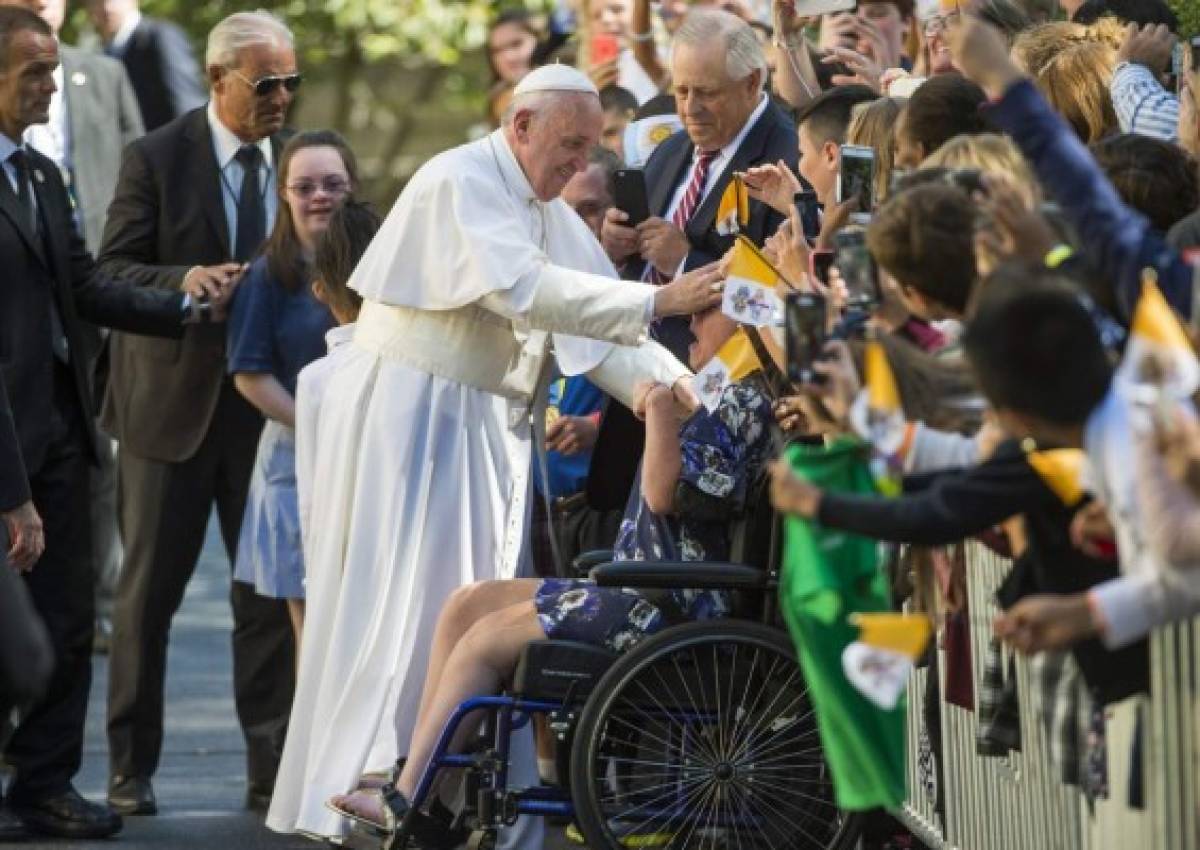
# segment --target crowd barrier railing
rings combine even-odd
[[[1129,699],[1105,709],[1108,798],[1089,801],[1079,787],[1063,783],[1052,763],[1049,738],[1032,684],[1031,662],[1019,656],[1015,662],[1021,734],[1020,750],[1003,757],[980,755],[976,749],[978,714],[940,700],[942,766],[940,772],[931,769],[920,739],[926,728],[924,698],[927,675],[945,677],[946,653],[939,647],[936,666],[914,671],[908,690],[908,798],[898,815],[923,842],[940,850],[1124,850],[1129,847],[1162,850],[1200,850],[1197,810],[1200,770],[1198,751],[1200,634],[1193,622],[1161,630],[1151,640],[1151,696]],[[967,547],[967,578],[974,705],[979,707],[981,678],[997,609],[993,596],[1012,564],[974,542]],[[1130,805],[1135,727],[1141,715],[1142,806]],[[927,784],[931,775],[941,780],[942,810]]]

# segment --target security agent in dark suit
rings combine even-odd
[[[0,6],[0,252],[5,264],[5,284],[0,289],[0,359],[5,402],[0,419],[11,419],[12,427],[0,427],[0,457],[5,465],[0,507],[9,534],[17,540],[12,553],[37,612],[47,628],[57,660],[44,697],[23,715],[4,753],[14,772],[0,825],[8,829],[19,823],[34,832],[60,837],[105,837],[121,829],[121,819],[106,807],[85,801],[70,784],[80,765],[90,677],[93,602],[88,515],[89,464],[96,459],[97,441],[90,414],[90,380],[81,352],[81,320],[138,333],[179,336],[191,301],[181,292],[153,291],[116,282],[98,272],[74,226],[70,201],[56,165],[20,142],[27,127],[47,120],[59,50],[48,24],[27,9]],[[36,558],[37,524],[44,529],[45,551]]]
[[[173,23],[143,16],[139,11],[137,0],[88,0],[87,7],[93,23],[104,41],[106,54],[122,61],[132,83],[147,131],[153,130],[204,104],[205,96],[198,67],[187,35]]]
[[[601,236],[606,251],[626,279],[666,280],[678,273],[719,260],[733,246],[734,237],[719,234],[715,227],[720,198],[735,173],[763,163],[786,162],[794,171],[798,158],[798,140],[794,124],[763,91],[767,65],[753,28],[729,12],[693,11],[673,37],[671,64],[677,111],[685,127],[656,148],[645,167],[649,207],[654,216],[634,229],[625,225],[626,215],[615,208],[606,214]],[[642,425],[623,406],[608,406],[593,455],[587,491],[590,506],[602,510],[620,509],[626,503],[644,442]],[[692,338],[686,318],[660,321],[652,332],[685,363]],[[754,200],[745,234],[760,246],[783,222],[783,216]]]
[[[182,340],[148,340],[115,333],[111,340],[111,373],[101,415],[103,425],[120,443],[118,465],[120,522],[125,552],[114,611],[107,727],[110,751],[109,803],[125,814],[153,814],[157,808],[150,781],[158,766],[163,740],[163,692],[170,624],[196,566],[214,505],[229,560],[233,562],[262,420],[226,375],[224,328],[190,328]],[[263,12],[232,14],[214,28],[209,39],[211,103],[150,133],[127,147],[99,258],[101,268],[152,289],[206,294],[219,306],[227,303],[241,268],[258,250],[271,227],[278,202],[273,177],[282,142],[280,131],[299,80],[291,34],[275,16]],[[290,712],[295,666],[292,630],[284,601],[257,596],[250,584],[232,583],[234,695],[247,747],[247,806],[264,809],[268,805]]]

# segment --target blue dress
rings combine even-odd
[[[235,559],[234,579],[255,585],[258,594],[274,598],[303,599],[305,595],[302,544],[296,491],[294,434],[290,426],[268,419],[260,438]],[[260,257],[249,268],[233,299],[228,322],[228,373],[271,373],[294,398],[298,373],[309,363],[325,355],[325,333],[336,324],[329,310],[315,299],[307,285],[291,293],[269,275],[265,257]]]
[[[702,408],[681,426],[681,470],[677,501],[681,509],[678,516],[659,516],[650,511],[641,495],[640,480],[635,483],[615,547],[615,560],[643,560],[726,561],[730,555],[729,521],[744,509],[752,483],[763,474],[773,452],[769,429],[773,415],[769,400],[753,377],[726,387],[714,413]],[[535,595],[535,606],[543,629],[549,638],[587,642],[620,653],[667,625],[661,609],[634,588],[600,588],[587,579],[544,579]],[[706,590],[671,590],[672,605],[688,619],[701,620],[726,616],[731,608],[725,592]]]

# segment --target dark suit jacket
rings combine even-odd
[[[143,286],[177,291],[190,268],[230,262],[233,255],[223,204],[221,182],[206,111],[199,108],[144,136],[126,148],[117,190],[109,210],[99,262],[103,271]],[[161,340],[114,334],[110,343],[110,378],[101,413],[101,426],[138,457],[165,462],[181,462],[194,454],[207,432],[225,377],[225,329],[223,325],[189,326],[181,340]],[[280,137],[272,138],[276,162],[282,145]]]
[[[147,131],[153,130],[202,105],[206,99],[199,68],[193,56],[192,47],[186,34],[174,24],[143,16],[119,57],[124,64],[132,83]]]
[[[0,398],[0,462],[7,466],[14,456],[14,435],[27,480],[37,475],[45,459],[55,401],[54,358],[51,343],[51,302],[56,303],[71,352],[70,363],[78,411],[90,437],[87,448],[94,458],[98,447],[90,413],[91,388],[81,341],[82,320],[139,334],[180,335],[183,297],[179,292],[153,291],[120,283],[99,272],[73,224],[69,199],[58,169],[51,160],[35,152],[29,152],[32,181],[41,220],[42,235],[36,234],[12,192],[0,190],[0,256],[5,260],[4,285],[0,286],[0,365],[7,399]],[[0,487],[0,510],[16,506],[2,503],[21,496],[25,489],[10,482],[6,467]],[[11,413],[13,428],[7,425]]]
[[[798,163],[798,136],[793,122],[776,104],[770,103],[744,138],[731,159],[684,229],[691,246],[683,267],[688,271],[720,259],[732,246],[735,238],[717,233],[715,226],[720,199],[735,173],[760,164],[784,161],[795,171]],[[587,489],[589,504],[598,509],[611,510],[625,507],[644,445],[644,427],[624,406],[609,404],[601,425],[590,468]],[[689,177],[695,148],[685,130],[674,134],[657,148],[645,165],[649,211],[663,217],[679,185]],[[680,359],[687,363],[687,350],[692,338],[685,319],[666,319],[656,325],[653,335]],[[760,246],[785,219],[765,204],[752,200],[745,234]],[[641,279],[646,264],[636,257],[621,270],[625,279]]]

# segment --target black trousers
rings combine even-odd
[[[121,448],[118,461],[118,499],[125,554],[114,607],[107,728],[111,775],[151,778],[158,766],[162,747],[164,683],[169,629],[199,558],[211,509],[216,506],[223,541],[231,563],[234,559],[262,420],[226,380],[209,430],[196,454],[183,462],[169,463],[140,458]],[[294,687],[295,647],[285,602],[257,596],[252,586],[232,581],[234,696],[247,748],[247,778],[254,791],[271,791],[285,735]]]
[[[24,581],[36,611],[48,632],[56,661],[43,697],[22,717],[7,746],[4,756],[16,771],[8,796],[17,801],[31,802],[66,791],[81,764],[85,720],[92,673],[91,662],[94,612],[89,509],[89,460],[86,447],[87,434],[67,369],[55,364],[55,409],[50,424],[51,438],[45,462],[30,480],[34,505],[43,521],[46,549]]]

